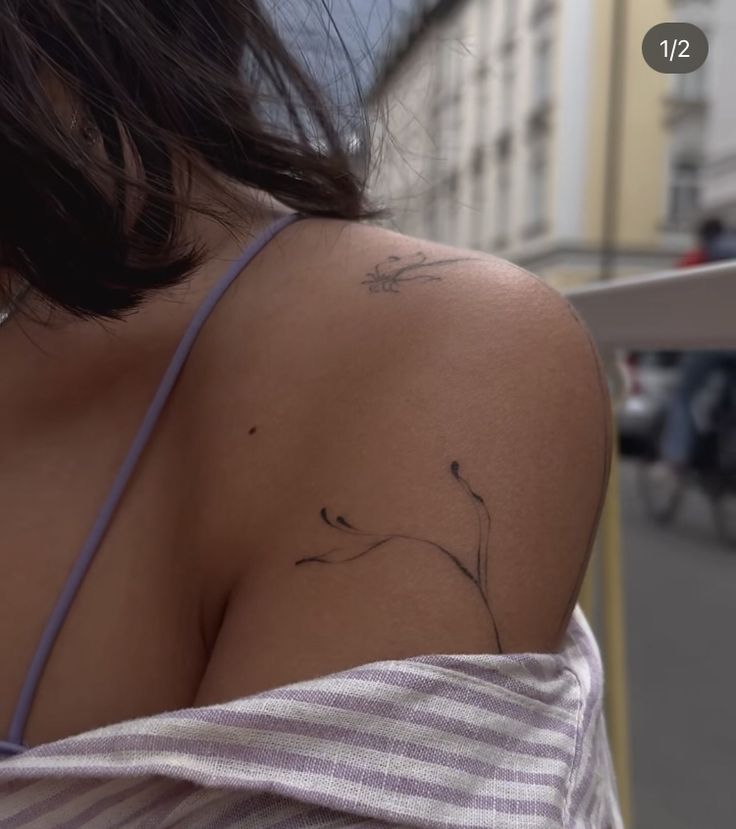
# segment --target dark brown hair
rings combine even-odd
[[[183,207],[193,207],[186,184],[193,169],[201,169],[268,193],[296,210],[315,215],[356,219],[366,215],[363,178],[354,171],[344,136],[333,123],[332,110],[300,61],[293,57],[258,0],[2,0],[0,16],[0,267],[12,269],[53,304],[83,316],[115,317],[137,305],[150,291],[174,285],[196,266],[201,252],[185,245],[179,234]],[[137,206],[131,220],[131,197]]]

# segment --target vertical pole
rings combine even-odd
[[[623,153],[622,140],[625,115],[625,80],[627,37],[627,0],[611,0],[613,6],[612,11],[610,68],[606,133],[606,155],[604,173],[600,275],[601,281],[610,279],[614,276],[618,239],[622,166]]]
[[[614,426],[614,447],[608,496],[602,517],[600,537],[601,553],[603,645],[606,685],[606,712],[612,756],[617,779],[622,816],[626,827],[631,827],[632,811],[628,695],[625,622],[625,608],[621,546],[621,521],[619,463],[617,439]]]
[[[598,539],[595,545],[589,562],[587,571],[579,595],[578,602],[586,617],[590,624],[594,627],[594,618],[598,597],[599,566],[598,566],[600,539]]]

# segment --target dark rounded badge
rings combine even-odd
[[[655,26],[647,32],[642,45],[643,56],[650,67],[660,73],[673,74],[681,74],[693,72],[702,67],[708,57],[709,47],[707,36],[698,26],[688,23],[663,23]]]

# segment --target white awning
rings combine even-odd
[[[565,293],[590,328],[600,348],[607,351],[612,348],[670,350],[713,349],[736,349],[736,260],[706,266],[670,271],[638,278],[627,278],[575,288]]]

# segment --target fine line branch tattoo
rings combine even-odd
[[[361,284],[368,285],[371,293],[387,292],[392,293],[399,293],[399,284],[415,281],[424,282],[437,281],[443,278],[434,271],[444,266],[469,261],[477,261],[477,258],[467,257],[429,260],[426,254],[418,251],[415,255],[402,257],[390,256],[384,261],[378,264],[373,270],[366,274],[366,278]]]
[[[450,466],[450,473],[462,488],[473,506],[477,522],[476,539],[472,553],[473,566],[470,570],[458,556],[443,546],[429,539],[398,533],[382,533],[360,530],[341,515],[331,517],[327,508],[323,507],[320,512],[321,520],[332,528],[355,537],[361,537],[365,540],[356,553],[355,548],[336,547],[323,554],[302,558],[295,562],[296,566],[308,564],[343,564],[352,562],[366,555],[393,540],[406,540],[419,542],[427,545],[451,560],[461,573],[474,584],[482,599],[490,617],[499,653],[504,652],[495,618],[490,606],[487,588],[488,562],[491,521],[490,514],[483,498],[473,490],[465,478],[461,475],[459,462],[453,461]]]

